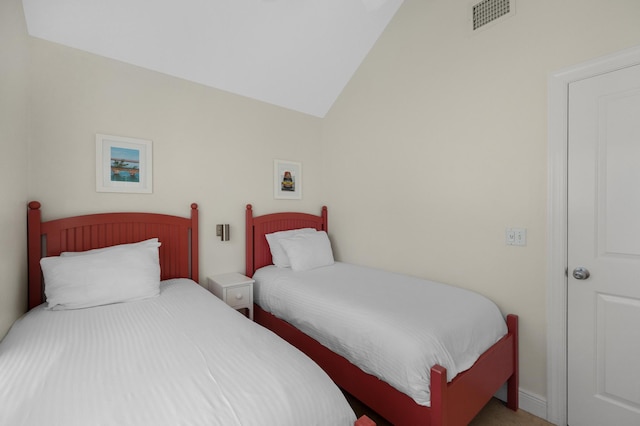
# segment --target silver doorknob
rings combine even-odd
[[[581,280],[585,280],[589,278],[590,274],[590,273],[587,268],[582,267],[578,267],[574,269],[572,274],[575,279]]]

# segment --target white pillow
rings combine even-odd
[[[291,265],[288,257],[279,242],[282,238],[289,238],[299,234],[310,233],[315,233],[318,231],[313,228],[302,228],[292,230],[276,232],[265,235],[269,245],[272,257],[272,261],[275,266],[283,268],[290,267]]]
[[[46,257],[40,261],[45,281],[45,291],[49,309],[57,310],[66,309],[77,309],[142,299],[159,295],[160,271],[158,248],[142,245],[131,247],[121,246],[117,249],[75,256]]]
[[[303,271],[333,264],[334,260],[331,245],[327,234],[324,230],[313,233],[302,233],[289,238],[280,239],[279,242],[286,253],[290,261],[292,270],[297,271]]]
[[[86,250],[88,251],[72,252],[62,252],[59,256],[76,256],[89,254],[93,254],[111,251],[116,250],[123,248],[144,246],[145,247],[158,247],[162,244],[158,241],[158,237],[146,240],[135,243],[118,245],[96,249]]]

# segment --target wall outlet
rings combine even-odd
[[[522,246],[526,246],[526,228],[506,228],[506,245]]]

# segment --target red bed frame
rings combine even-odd
[[[161,273],[161,279],[180,278],[190,278],[197,282],[199,277],[198,262],[198,207],[196,203],[191,204],[190,218],[152,213],[102,213],[71,217],[42,222],[39,202],[33,201],[28,204],[28,310],[45,302],[43,279],[39,261],[42,257],[59,255],[62,251],[82,251],[120,244],[131,243],[157,237],[161,243],[159,250]]]
[[[507,316],[508,333],[484,353],[470,369],[456,376],[449,384],[446,380],[446,369],[438,365],[431,368],[431,407],[419,406],[413,399],[373,376],[364,372],[342,357],[336,354],[283,320],[279,319],[255,305],[254,310],[255,321],[270,329],[303,351],[321,366],[339,386],[395,425],[429,425],[434,426],[467,425],[486,404],[503,384],[507,382],[507,406],[514,411],[518,409],[518,317],[511,314]],[[254,217],[251,204],[246,206],[246,276],[252,276],[257,269],[272,263],[271,256],[265,234],[278,231],[308,227],[328,231],[328,208],[322,207],[321,216],[294,212],[268,214]]]

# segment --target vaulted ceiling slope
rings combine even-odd
[[[23,0],[23,4],[29,35],[216,88],[318,117],[324,117],[401,4],[401,0],[68,0]]]

